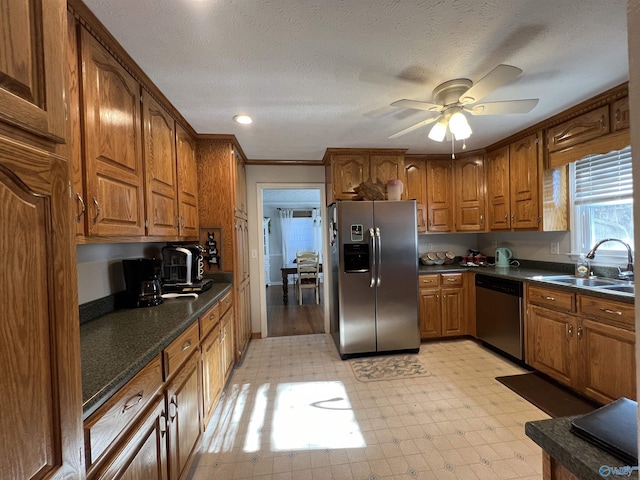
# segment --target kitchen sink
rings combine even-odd
[[[552,283],[568,285],[593,289],[597,290],[622,293],[635,294],[635,287],[632,281],[601,277],[589,277],[585,278],[572,275],[553,275],[545,276],[533,276],[533,279],[545,281]]]
[[[591,277],[584,278],[571,275],[562,275],[558,276],[544,276],[536,277],[544,281],[555,282],[584,287],[591,287],[610,286],[619,284],[621,282],[614,279],[595,277],[597,278]]]
[[[603,290],[619,292],[635,294],[635,287],[634,285],[630,285],[626,284],[628,285],[615,285],[601,286],[600,288]]]

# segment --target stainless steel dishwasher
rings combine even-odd
[[[479,274],[476,274],[475,280],[476,292],[476,331],[478,339],[520,360],[524,360],[523,304],[522,306],[523,287],[522,282]]]

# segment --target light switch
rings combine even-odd
[[[257,252],[257,250],[256,249],[252,249],[251,252],[251,256],[254,260],[255,259],[258,257]]]

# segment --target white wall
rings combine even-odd
[[[78,288],[79,305],[114,294],[125,289],[121,260],[127,258],[151,257],[160,258],[162,246],[166,243],[128,243],[124,244],[100,244],[78,245],[76,249],[77,254]]]
[[[246,170],[249,238],[250,258],[251,292],[251,307],[252,333],[262,332],[262,323],[266,323],[266,312],[263,308],[261,300],[265,293],[260,290],[265,287],[260,280],[261,268],[258,256],[261,246],[260,240],[262,235],[262,218],[259,214],[259,200],[257,194],[259,184],[269,184],[271,188],[279,188],[271,186],[277,184],[284,186],[295,184],[325,184],[324,165],[310,166],[247,165]]]

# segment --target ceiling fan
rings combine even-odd
[[[500,64],[475,84],[471,80],[464,78],[450,80],[437,86],[432,93],[433,103],[404,99],[393,102],[392,106],[421,110],[429,112],[434,116],[393,134],[388,138],[396,138],[423,126],[436,122],[429,134],[429,138],[435,141],[443,141],[448,131],[452,134],[452,138],[459,140],[464,140],[470,136],[472,132],[464,112],[474,115],[489,115],[518,114],[529,113],[537,104],[540,99],[528,99],[478,103],[483,98],[494,90],[510,82],[523,71],[515,66]]]

